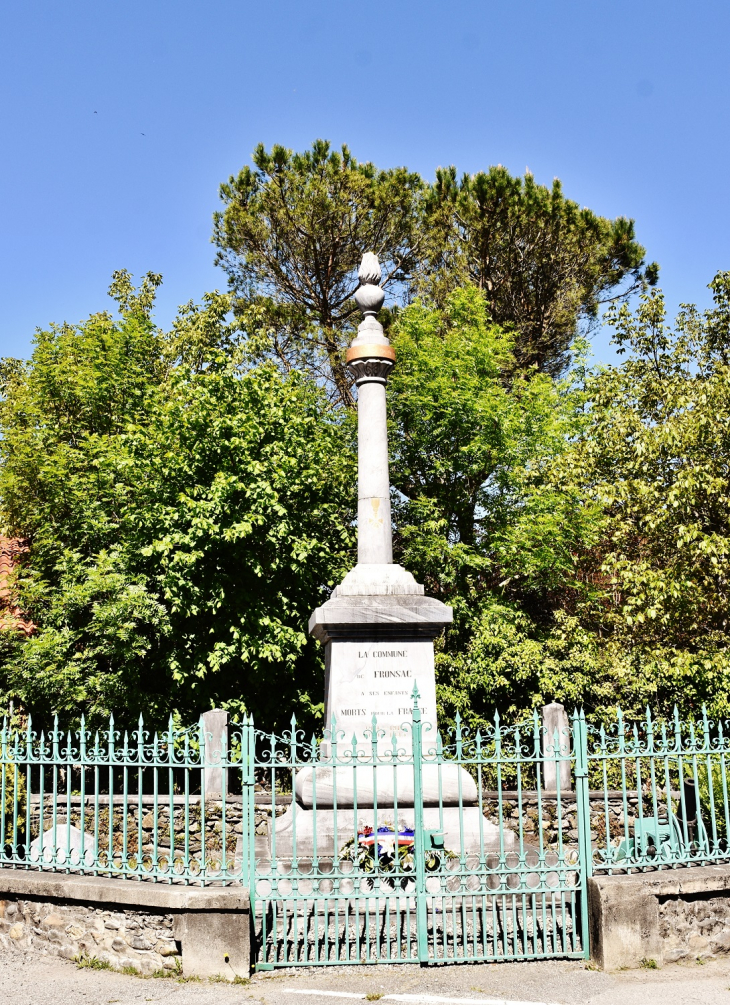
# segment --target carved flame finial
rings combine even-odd
[[[372,252],[366,252],[363,256],[361,264],[359,268],[358,274],[361,284],[366,285],[372,284],[376,285],[380,283],[382,276],[381,268],[376,254]]]
[[[361,285],[355,293],[355,300],[366,321],[370,320],[374,322],[376,315],[383,305],[385,294],[379,284],[382,275],[380,265],[376,254],[372,252],[365,252],[358,273]]]

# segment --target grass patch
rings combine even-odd
[[[643,958],[640,962],[641,968],[648,969],[659,969],[658,964],[656,960],[652,958]]]
[[[133,965],[128,965],[121,968],[114,968],[110,962],[83,953],[73,959],[78,969],[106,970],[143,979],[173,979],[180,983],[202,983],[201,978],[197,976],[184,976],[182,970],[182,963],[179,957],[175,960],[175,969],[158,969],[150,973],[145,974]],[[223,975],[219,974],[207,979],[211,983],[224,983],[238,985],[250,985],[251,979],[235,975],[232,980]],[[376,1000],[382,997],[379,993],[367,1000]]]
[[[372,992],[365,996],[365,1000],[370,1001],[375,1001],[379,1000],[384,997],[383,993]]]
[[[107,970],[112,970],[114,969],[108,961],[82,953],[73,959],[78,969]]]

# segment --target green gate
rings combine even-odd
[[[586,878],[590,856],[590,843],[584,719],[576,714],[563,736],[546,737],[537,715],[527,723],[503,729],[497,716],[491,730],[471,735],[458,723],[449,739],[426,735],[415,692],[414,709],[401,738],[386,744],[374,718],[366,748],[332,724],[322,741],[304,739],[294,723],[282,738],[254,732],[252,758],[257,837],[251,847],[251,889],[258,944],[257,968],[368,963],[491,961],[587,956]]]

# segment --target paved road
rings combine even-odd
[[[345,1005],[357,999],[339,995],[383,995],[385,1005],[389,995],[408,996],[397,1000],[428,1005],[439,997],[466,999],[532,1003],[557,1003],[569,1005],[730,1005],[730,961],[711,961],[703,965],[673,965],[656,971],[627,971],[611,975],[587,970],[582,964],[571,962],[544,962],[443,967],[423,970],[414,966],[333,968],[257,975],[249,984],[233,986],[219,983],[179,982],[173,979],[137,978],[107,971],[79,970],[72,962],[0,951],[0,1001],[21,1005],[135,1005],[148,1001],[171,1005],[246,1005],[250,1002],[280,1005]]]

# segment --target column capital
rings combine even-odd
[[[385,383],[395,362],[395,351],[384,333],[382,326],[376,317],[384,302],[384,292],[379,285],[382,273],[377,256],[372,252],[366,252],[363,257],[359,270],[360,285],[355,294],[355,300],[364,318],[358,328],[358,334],[346,354],[346,364],[358,387],[365,383]]]

